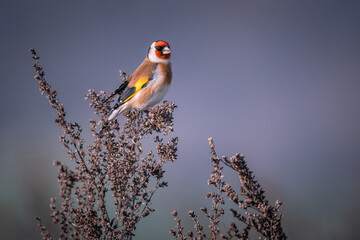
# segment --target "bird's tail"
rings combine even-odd
[[[114,110],[108,118],[109,121],[113,119],[121,112],[121,108],[118,108]]]

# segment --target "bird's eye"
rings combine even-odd
[[[163,47],[161,46],[155,46],[155,49],[159,51],[162,51]]]

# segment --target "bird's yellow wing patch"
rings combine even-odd
[[[147,77],[141,77],[135,84],[135,86],[134,84],[135,89],[134,93],[129,96],[129,97],[124,100],[124,102],[126,102],[132,98],[135,94],[139,92],[142,88],[149,80],[149,78]]]

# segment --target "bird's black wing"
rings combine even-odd
[[[135,93],[136,87],[129,87],[127,86],[120,95],[118,99],[117,103],[114,107],[115,110],[117,108],[126,102],[126,100],[130,100],[128,98],[132,96]]]
[[[116,89],[114,93],[107,98],[104,102],[104,103],[108,101],[109,99],[118,94],[121,95],[122,95],[123,92],[126,88],[129,82],[127,81],[124,82]]]

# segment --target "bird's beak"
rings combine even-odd
[[[166,45],[163,49],[162,54],[167,55],[165,54],[170,54],[171,52],[169,47],[167,46]]]

